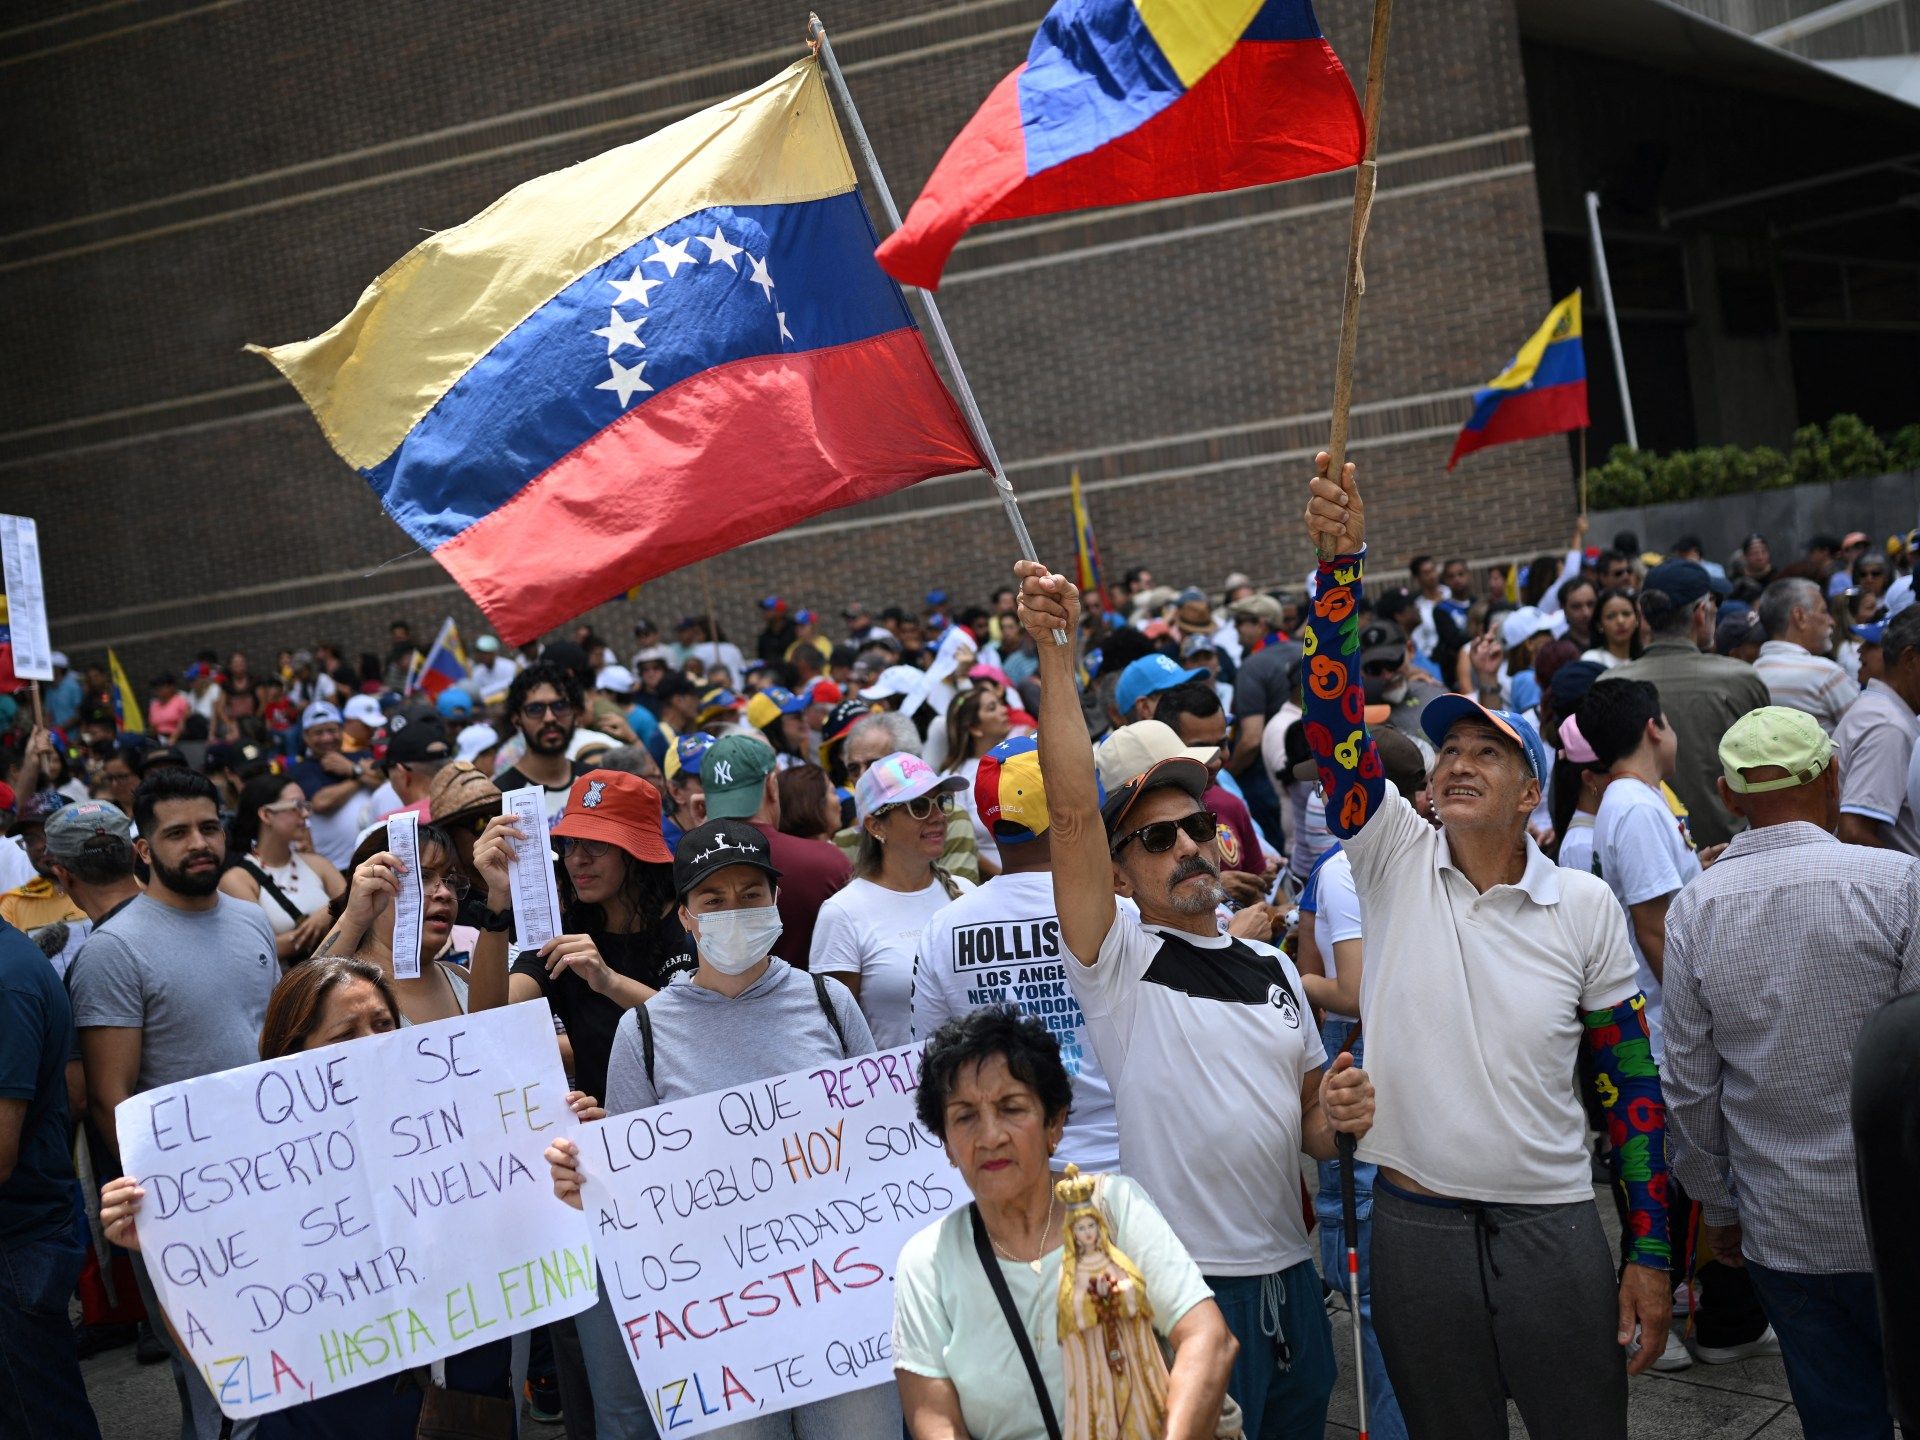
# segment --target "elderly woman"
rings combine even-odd
[[[855,787],[856,814],[861,833],[851,881],[821,905],[812,939],[808,969],[817,974],[831,974],[854,993],[881,1049],[911,1043],[911,997],[915,957],[922,929],[937,911],[975,886],[940,867],[956,793],[968,787],[959,775],[940,775],[916,755],[895,751],[863,770]]]
[[[1050,1162],[1067,1118],[1071,1087],[1055,1041],[1039,1022],[1010,1007],[977,1010],[942,1025],[924,1050],[917,1104],[920,1123],[941,1141],[975,1199],[910,1239],[896,1269],[893,1351],[903,1409],[913,1440],[1041,1440],[1049,1432],[1023,1351],[1032,1348],[1051,1410],[1072,1440],[1149,1435],[1173,1440],[1210,1440],[1220,1426],[1226,1384],[1237,1346],[1200,1272],[1143,1189],[1122,1175],[1057,1186]],[[1117,1293],[1116,1344],[1098,1350],[1099,1365],[1083,1364],[1086,1347],[1076,1315]],[[1172,1349],[1171,1369],[1162,1370],[1157,1345],[1128,1342],[1128,1321],[1145,1319]],[[1021,1327],[1016,1335],[987,1265],[995,1268]],[[1064,1243],[1074,1231],[1074,1283],[1063,1284]],[[1086,1296],[1077,1281],[1083,1268],[1090,1273]]]
[[[385,970],[370,961],[342,956],[322,956],[294,967],[280,981],[270,997],[259,1042],[260,1058],[268,1060],[395,1031],[406,1022],[392,982]],[[413,1440],[420,1430],[424,1390],[404,1376],[372,1381],[260,1417],[255,1423],[254,1440],[311,1440],[315,1437],[353,1436],[355,1440]],[[452,1356],[444,1363],[447,1389],[492,1398],[496,1415],[512,1416],[509,1340],[503,1337]],[[136,1223],[146,1192],[132,1176],[110,1180],[102,1189],[100,1218],[104,1232],[114,1244],[137,1252],[142,1246]],[[573,1092],[567,1101],[576,1119],[593,1120],[605,1115],[594,1098]]]

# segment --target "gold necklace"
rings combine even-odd
[[[1058,1201],[1057,1195],[1050,1195],[1049,1209],[1043,1228],[1039,1254],[1029,1260],[1024,1260],[1010,1253],[988,1232],[989,1241],[996,1253],[1009,1262],[1026,1265],[1036,1274],[1041,1273],[1043,1260],[1047,1251],[1054,1216]]]

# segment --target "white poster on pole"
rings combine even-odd
[[[527,786],[508,791],[502,797],[503,814],[515,821],[522,834],[510,867],[510,875],[515,931],[515,953],[539,949],[563,931],[544,794],[539,786]]]
[[[584,1310],[597,1296],[588,1218],[554,1198],[543,1148],[574,1128],[547,1005],[525,1003],[333,1045],[148,1091],[120,1103],[115,1116],[126,1170],[146,1191],[137,1224],[142,1254],[168,1317],[225,1414],[237,1418],[262,1414],[395,1374]]]
[[[913,1118],[921,1049],[918,1044],[594,1122],[578,1131],[585,1208],[614,1315],[660,1433],[687,1436],[893,1380],[890,1340],[894,1267],[906,1239],[971,1198],[940,1144]]]
[[[14,669],[19,679],[51,682],[54,678],[51,660],[52,653],[35,520],[29,517],[0,514],[0,565],[4,569]]]
[[[420,875],[417,813],[397,812],[386,819],[388,850],[403,868],[393,903],[392,970],[395,979],[415,979],[421,974],[421,945],[424,890]]]

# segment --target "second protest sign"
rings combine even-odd
[[[661,1433],[694,1434],[892,1380],[890,1341],[894,1269],[904,1241],[969,1198],[962,1179],[914,1117],[920,1050],[916,1044],[594,1122],[578,1131],[584,1200],[608,1301]]]

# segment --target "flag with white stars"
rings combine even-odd
[[[366,478],[396,522],[445,566],[509,643],[521,643],[653,577],[773,534],[811,516],[983,464],[976,443],[936,372],[900,291],[873,260],[875,238],[815,60],[806,59],[749,92],[631,144],[519,186],[466,224],[435,234],[375,280],[346,319],[315,339],[261,351],[298,387],[336,450]]]

